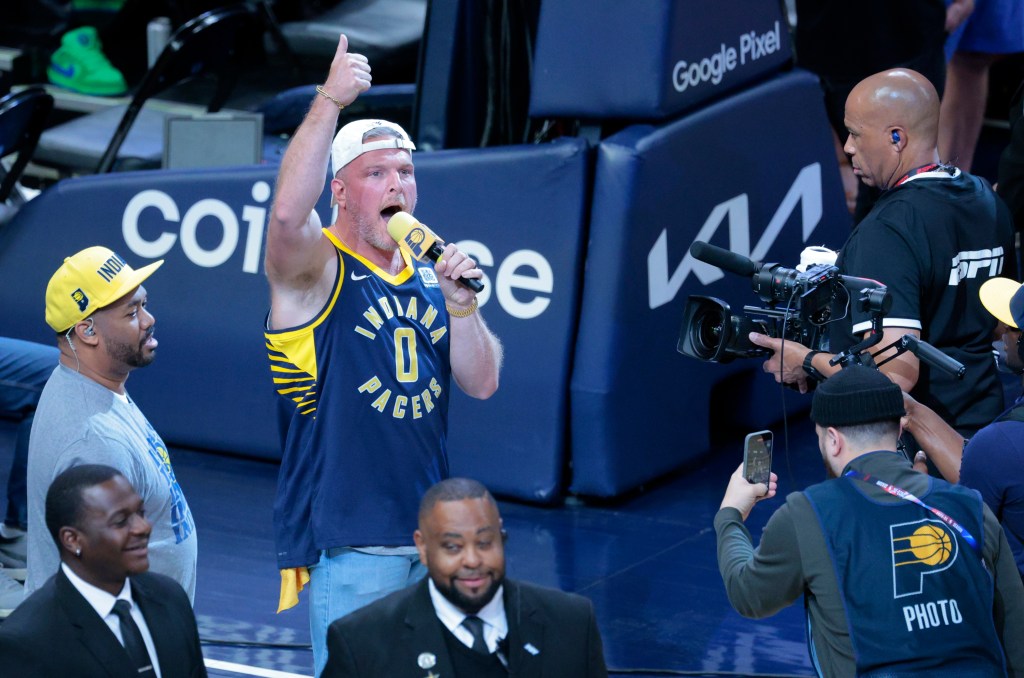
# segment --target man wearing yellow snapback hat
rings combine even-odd
[[[39,588],[60,566],[56,547],[47,530],[45,519],[45,495],[52,480],[67,468],[85,463],[110,465],[125,476],[143,500],[147,519],[153,524],[149,552],[151,570],[175,578],[193,599],[195,586],[197,542],[193,517],[172,468],[165,444],[124,388],[132,370],[147,365],[155,358],[154,316],[147,310],[147,293],[142,284],[163,262],[158,261],[136,270],[110,249],[91,246],[67,258],[47,283],[45,315],[47,324],[55,331],[61,360],[42,391],[30,438],[28,472],[28,571],[26,595]]]

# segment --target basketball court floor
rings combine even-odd
[[[799,602],[770,619],[755,621],[742,618],[730,608],[717,569],[713,520],[730,474],[740,462],[743,431],[735,430],[721,437],[729,439],[697,464],[615,501],[570,500],[556,507],[540,507],[497,498],[510,537],[507,546],[507,576],[583,594],[594,602],[611,675],[768,676],[813,675],[805,646],[803,603]],[[298,607],[276,614],[279,577],[275,566],[271,522],[277,470],[276,464],[171,447],[172,462],[195,517],[199,542],[199,572],[195,608],[208,667],[212,676],[312,676],[312,666],[305,594]],[[812,427],[803,415],[790,418],[788,454],[782,425],[775,426],[774,469],[780,477],[779,496],[758,506],[747,523],[755,537],[785,494],[822,479],[824,474]],[[0,488],[5,488],[14,442],[14,424],[0,419]],[[790,391],[786,399],[802,397]]]

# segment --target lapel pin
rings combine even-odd
[[[541,652],[531,643],[527,643],[522,647],[529,653],[534,656],[536,656]]]
[[[418,655],[417,660],[418,666],[422,669],[432,669],[436,664],[436,657],[433,653],[425,652]]]

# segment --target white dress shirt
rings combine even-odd
[[[498,642],[508,635],[508,627],[503,598],[503,585],[499,587],[492,600],[474,615],[484,621],[484,639],[490,653],[495,652]],[[462,623],[468,615],[454,605],[439,592],[431,578],[428,583],[431,600],[437,616],[449,631],[467,647],[472,648],[474,640],[472,634]]]
[[[113,611],[114,606],[117,600],[123,599],[131,603],[131,616],[138,627],[153,666],[157,678],[161,678],[161,672],[152,636],[145,619],[137,605],[133,601],[129,582],[126,578],[122,589],[116,597],[105,591],[83,580],[77,575],[65,564],[61,563],[62,570],[71,583],[93,608],[111,630],[120,644],[124,645],[119,619]]]

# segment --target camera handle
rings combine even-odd
[[[892,306],[892,298],[885,285],[873,280],[849,276],[839,276],[848,290],[855,289],[860,291],[856,304],[860,311],[871,313],[871,332],[864,340],[837,354],[829,361],[831,366],[840,365],[843,369],[853,364],[876,367],[873,356],[866,350],[881,343],[883,334],[883,319]],[[882,350],[888,350],[891,346]]]
[[[839,365],[842,369],[855,364],[871,367],[877,367],[874,362],[873,356],[866,350],[882,342],[883,330],[882,324],[885,313],[877,312],[872,315],[871,326],[871,333],[862,341],[835,355],[828,363],[833,366]]]
[[[913,335],[907,334],[883,349],[880,353],[894,348],[896,353],[877,364],[879,367],[887,363],[908,350],[928,365],[944,371],[958,379],[962,379],[966,371],[966,367],[961,363],[943,353],[933,346]]]
[[[879,368],[909,350],[922,361],[959,379],[966,373],[966,366],[943,353],[930,344],[911,334],[904,335],[894,342],[878,351],[878,355],[893,349],[894,353],[877,363],[867,349],[880,343],[882,338],[881,315],[872,320],[872,333],[864,340],[830,359],[830,365],[840,365],[843,369],[854,364]]]

